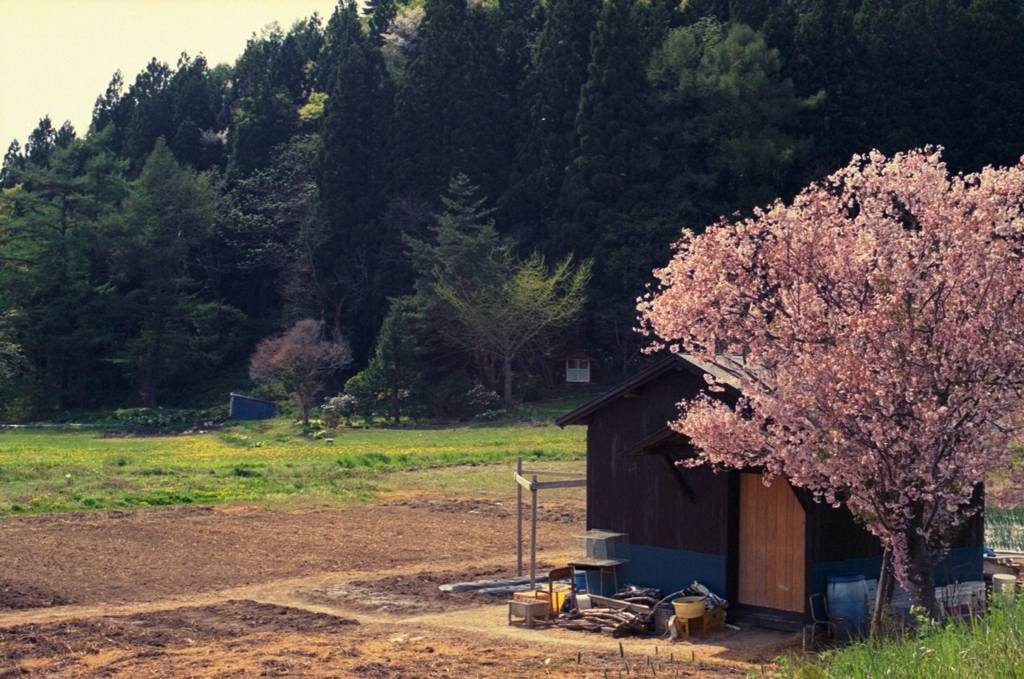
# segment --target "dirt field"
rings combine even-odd
[[[415,678],[438,677],[596,677],[637,676],[744,677],[787,647],[786,636],[764,630],[727,632],[676,644],[654,639],[624,639],[621,657],[618,639],[557,630],[524,630],[508,626],[502,602],[473,594],[442,594],[437,584],[511,575],[514,568],[515,505],[507,499],[407,495],[376,506],[282,513],[250,507],[179,508],[8,518],[0,520],[0,677],[265,677],[270,676]],[[560,564],[574,551],[570,536],[583,529],[583,508],[577,503],[544,503],[539,514],[539,557],[548,565]]]

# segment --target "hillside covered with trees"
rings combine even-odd
[[[1016,163],[1024,153],[1024,13],[1018,0],[550,0],[372,0],[363,10],[343,1],[332,15],[256,34],[234,64],[211,67],[201,56],[150,65],[129,82],[119,72],[99,97],[87,132],[43,119],[24,144],[11,143],[0,176],[0,418],[50,418],[67,411],[127,405],[179,405],[246,386],[250,356],[258,343],[310,318],[321,322],[325,333],[351,347],[351,363],[331,387],[336,391],[355,374],[358,389],[376,374],[382,407],[445,416],[460,414],[479,391],[529,396],[558,381],[559,357],[580,351],[599,359],[599,374],[611,381],[639,367],[642,338],[635,333],[637,299],[668,260],[681,227],[698,229],[724,215],[749,213],[847,164],[853,154],[939,145],[954,172]],[[493,308],[512,309],[522,300],[565,300],[567,312],[521,341],[499,343],[483,331],[495,325]]]

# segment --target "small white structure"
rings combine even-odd
[[[566,381],[570,383],[589,383],[591,380],[591,364],[593,359],[585,355],[579,354],[566,357]]]

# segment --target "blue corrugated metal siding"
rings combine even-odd
[[[620,586],[626,583],[644,587],[657,587],[666,595],[684,588],[695,580],[704,585],[717,594],[724,597],[726,589],[726,557],[683,550],[679,550],[633,544],[630,546],[631,560],[619,566],[617,574]]]
[[[935,564],[934,569],[936,586],[943,586],[958,582],[979,581],[983,579],[984,568],[981,547],[966,547],[951,550],[945,558]],[[869,580],[878,578],[882,561],[882,557],[870,557],[849,560],[816,563],[813,567],[812,591],[825,593],[828,576],[834,576],[862,574]]]
[[[276,415],[276,404],[272,402],[252,398],[237,394],[231,394],[230,409],[230,418],[236,420],[260,420],[273,419]]]

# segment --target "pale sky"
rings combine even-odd
[[[174,67],[183,51],[194,57],[202,52],[211,66],[224,62],[233,64],[254,32],[276,20],[286,31],[294,21],[318,12],[326,24],[337,2],[333,0],[0,0],[0,160],[15,137],[22,145],[43,116],[49,114],[56,128],[69,119],[81,137],[87,131],[95,99],[105,91],[115,70],[121,69],[127,87],[153,57]]]

